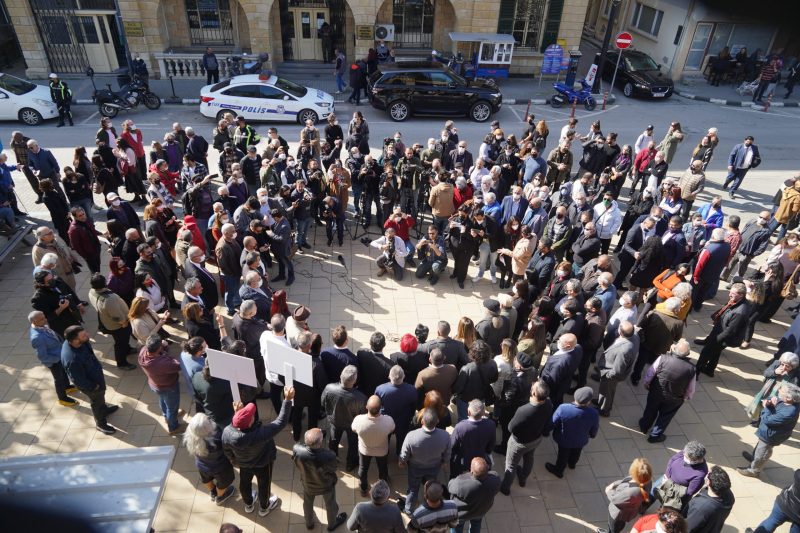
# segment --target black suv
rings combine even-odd
[[[400,122],[405,120],[412,114],[447,115],[467,116],[478,122],[485,122],[502,106],[502,96],[499,89],[493,80],[477,79],[469,82],[439,62],[401,62],[380,64],[377,71],[369,77],[369,89],[372,93],[372,106],[378,109],[387,110],[392,120]]]
[[[653,98],[669,98],[674,92],[674,81],[660,72],[661,65],[657,64],[650,56],[641,51],[625,50],[622,54],[615,80],[615,85],[622,88],[623,94],[627,97],[641,96]],[[602,78],[609,82],[613,79],[615,65],[618,60],[619,51],[609,49]]]

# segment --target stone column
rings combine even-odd
[[[374,26],[377,14],[381,0],[346,0],[352,11],[355,25],[365,25]],[[354,57],[347,60],[354,61],[361,58],[365,58],[370,48],[374,47],[375,44],[373,40],[356,39]],[[355,32],[355,28],[347,28],[348,32]]]
[[[30,7],[28,0],[6,0],[6,5],[12,24],[14,28],[27,65],[26,76],[31,79],[46,79],[50,71],[50,66],[41,37]]]

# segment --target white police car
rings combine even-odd
[[[237,76],[202,88],[200,96],[200,111],[205,116],[220,120],[224,114],[230,112],[237,116],[244,116],[247,120],[264,121],[288,121],[295,120],[300,124],[309,119],[315,123],[322,119],[326,119],[334,110],[334,99],[332,95],[317,89],[302,86],[272,74]]]
[[[35,84],[7,74],[0,73],[0,120],[18,120],[28,125],[33,126],[41,124],[44,120],[54,118],[58,116],[56,104],[52,102],[49,87]]]

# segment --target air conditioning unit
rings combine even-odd
[[[390,41],[394,41],[395,32],[395,28],[393,24],[381,24],[375,26],[375,39],[378,40]]]

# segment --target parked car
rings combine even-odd
[[[8,74],[0,73],[0,120],[17,120],[31,126],[39,125],[45,120],[58,117],[57,105],[52,102],[49,87],[29,82]]]
[[[379,64],[378,70],[368,80],[372,106],[378,109],[387,111],[392,120],[400,122],[415,114],[423,115],[466,116],[477,122],[484,122],[501,109],[502,95],[494,80],[478,79],[468,81],[440,63],[436,62],[420,61],[422,62],[404,62]]]
[[[643,52],[634,50],[623,50],[614,86],[621,88],[623,93],[627,97],[641,96],[655,98],[669,98],[674,92],[674,81],[660,72],[661,65],[657,64],[649,55]],[[606,81],[611,82],[620,51],[616,50],[609,50],[602,77]]]
[[[205,116],[220,120],[224,113],[230,112],[254,121],[296,121],[301,124],[310,119],[316,123],[321,119],[326,119],[334,110],[334,100],[332,95],[317,89],[302,86],[272,74],[234,76],[216,84],[203,87],[200,94],[200,112]]]

